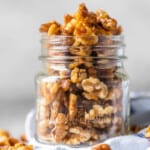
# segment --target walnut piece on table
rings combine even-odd
[[[8,131],[2,130],[0,128],[0,150],[33,150],[33,146],[31,145],[27,145],[21,141],[11,136]],[[25,139],[25,137],[22,138]]]
[[[150,138],[150,124],[146,129],[145,136],[146,138]]]
[[[111,150],[110,146],[107,144],[99,144],[94,146],[90,149],[93,150]]]

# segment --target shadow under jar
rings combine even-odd
[[[125,58],[124,49],[123,36],[83,36],[79,37],[71,36],[48,36],[43,33],[41,42],[42,44],[42,54],[39,59],[42,60],[43,67],[43,71],[36,76],[37,97],[36,118],[36,139],[42,143],[53,144],[63,144],[80,147],[82,145],[87,146],[104,140],[107,138],[124,134],[128,132],[129,116],[129,101],[128,97],[129,83],[128,78],[125,72],[123,62]]]

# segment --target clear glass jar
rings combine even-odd
[[[79,37],[67,36],[48,36],[43,34],[41,42],[42,46],[42,55],[40,56],[43,66],[43,71],[36,76],[37,97],[36,120],[36,139],[43,143],[52,144],[56,144],[79,145],[77,146],[85,145],[85,146],[97,143],[110,137],[121,135],[127,133],[129,126],[129,100],[128,96],[129,88],[129,81],[124,69],[124,59],[126,59],[124,52],[124,40],[123,36],[83,36]]]

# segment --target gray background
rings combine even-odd
[[[85,2],[90,10],[94,10],[101,8],[109,12],[112,17],[116,18],[123,27],[127,45],[126,50],[126,54],[129,58],[126,64],[126,69],[130,76],[131,82],[131,89],[138,91],[150,91],[150,85],[150,40],[149,36],[150,32],[150,0],[78,0],[11,0],[0,0],[0,128],[5,128],[10,130],[14,134],[19,135],[23,130],[24,121],[26,113],[35,105],[34,88],[34,76],[40,69],[40,62],[37,60],[40,53],[40,38],[38,30],[41,23],[46,22],[52,19],[56,19],[62,22],[62,18],[65,13],[69,12],[71,13],[75,11],[80,2]]]

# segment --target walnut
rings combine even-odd
[[[75,94],[71,93],[69,97],[69,119],[72,120],[73,120],[76,115],[78,110],[77,109],[77,96]]]
[[[67,125],[67,120],[66,116],[62,113],[59,113],[56,118],[56,121],[54,129],[53,128],[51,134],[52,138],[56,141],[54,142],[60,142],[64,139],[67,134],[68,125],[67,127],[66,123]]]
[[[75,46],[74,48],[74,46],[69,49],[71,50],[69,50],[72,55],[79,56],[90,56],[90,55],[92,51],[92,49],[88,46],[76,46],[78,47]]]
[[[146,129],[145,136],[146,138],[150,138],[150,127],[149,125]]]
[[[55,22],[51,23],[51,24],[48,30],[48,34],[49,36],[52,35],[57,35],[61,33],[61,27],[59,23]]]
[[[107,12],[101,9],[100,9],[96,11],[97,21],[97,22],[101,22],[102,20],[102,23],[104,19],[109,18],[109,16]]]
[[[39,31],[42,32],[48,32],[50,26],[53,22],[54,21],[50,22],[49,22],[41,25]]]
[[[81,65],[84,65],[86,67],[84,68],[89,68],[93,66],[92,61],[92,59],[88,57],[86,58],[87,57],[83,58],[76,58],[73,60],[75,61],[69,64],[69,68],[72,69]]]
[[[0,136],[2,136],[9,137],[10,135],[8,131],[4,130],[1,130],[0,128]]]
[[[95,145],[90,149],[93,150],[111,150],[111,147],[107,144],[97,144],[99,145]]]
[[[114,19],[106,19],[105,21],[104,19],[103,25],[104,29],[109,30],[115,30],[117,27],[117,21]]]
[[[33,150],[33,146],[31,145],[26,146],[26,145],[21,143],[17,143],[17,145],[16,143],[13,149],[16,150]]]
[[[91,139],[97,140],[98,136],[96,132],[94,131],[96,130],[84,129],[78,126],[75,127],[73,127],[69,129],[69,131],[71,134],[70,138],[65,140],[65,143],[71,145],[78,145],[85,142],[89,141]]]
[[[7,136],[0,136],[0,147],[3,146],[9,146],[10,144]]]
[[[50,109],[50,122],[51,124],[55,123],[55,120],[58,114],[61,104],[61,102],[63,94],[62,90],[58,90],[60,91],[58,92],[56,97],[54,101],[52,103]]]
[[[68,14],[67,13],[64,17],[64,23],[65,25],[70,22],[73,18],[74,17]]]
[[[88,15],[88,10],[83,2],[82,4],[80,4],[75,15],[75,17],[77,20],[78,21],[82,21],[86,19],[87,19]]]
[[[63,90],[65,92],[69,90],[71,82],[70,83],[70,79],[62,79],[61,82],[61,87]]]
[[[91,78],[85,79],[83,80],[81,84],[83,89],[85,92],[83,92],[83,94],[86,98],[90,100],[90,99],[97,100],[100,98],[101,99],[103,99],[107,96],[108,92],[107,86],[97,78],[89,77]]]
[[[96,10],[97,20],[97,21],[101,23],[104,29],[109,30],[115,30],[117,27],[117,21],[115,19],[111,18],[110,17],[106,12],[102,10],[98,10],[97,12]]]
[[[10,135],[7,131],[3,130],[0,130],[0,150],[33,150],[33,146],[29,145],[24,145],[26,144],[21,143],[21,141],[19,141],[19,140],[15,138],[10,136]]]
[[[43,119],[45,120],[38,121],[38,126],[37,130],[40,135],[46,135],[49,129],[49,124],[50,120],[48,119]]]
[[[88,72],[89,76],[94,77],[96,77],[97,71],[94,67],[90,67],[89,69],[88,67]]]
[[[39,119],[43,119],[41,120],[48,118],[49,118],[50,114],[50,111],[49,106],[45,106],[41,105],[39,107]]]
[[[11,146],[13,146],[18,143],[19,143],[19,140],[15,138],[11,137],[9,137],[9,142]]]
[[[75,29],[76,24],[76,20],[73,18],[69,21],[71,22],[66,23],[64,26],[63,31],[65,34],[69,34],[70,35],[71,33],[72,35]]]
[[[75,40],[74,45],[80,45],[87,46],[91,46],[97,44],[98,40],[98,36],[94,35],[90,35],[90,36],[85,35],[83,36],[79,36],[75,37]]]
[[[48,102],[52,100],[51,99],[49,91],[47,87],[47,84],[49,83],[45,82],[41,82],[40,86],[40,90],[41,96],[43,96]]]
[[[87,76],[86,70],[84,69],[80,69],[76,67],[76,68],[73,69],[71,73],[71,79],[72,83],[75,83],[80,82],[86,78]]]
[[[110,89],[106,98],[104,99],[107,100],[113,100],[111,101],[115,102],[120,99],[121,99],[122,95],[122,89],[119,87],[115,87],[111,89]]]

